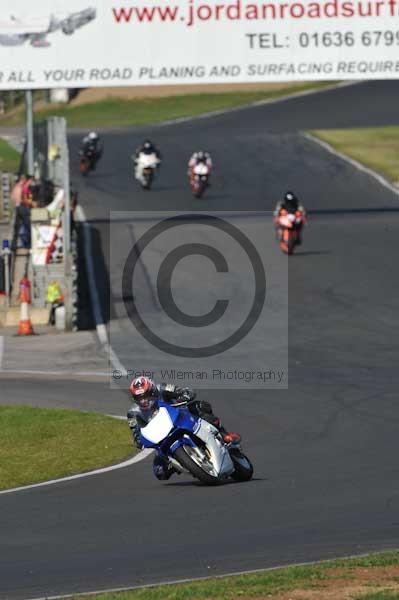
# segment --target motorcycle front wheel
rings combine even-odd
[[[174,456],[177,461],[196,478],[206,485],[217,485],[221,482],[218,477],[212,474],[213,468],[211,461],[206,457],[206,452],[198,448],[194,448],[191,446],[185,445],[180,447],[174,452]]]
[[[290,230],[287,245],[287,249],[288,255],[292,255],[293,254],[296,243],[295,232]]]
[[[243,482],[248,481],[252,478],[254,470],[253,466],[247,456],[243,454],[240,450],[235,450],[230,450],[230,456],[233,462],[235,469],[235,471],[231,474],[231,478],[238,482]]]
[[[152,185],[153,179],[153,172],[151,171],[143,174],[142,184],[142,188],[145,190],[150,190]]]
[[[195,195],[196,198],[201,198],[203,195],[207,186],[206,185],[204,182],[200,182],[198,186],[197,190],[194,195]]]
[[[79,168],[80,166],[80,172],[83,176],[87,176],[89,171],[89,164],[87,160],[88,159],[82,159],[81,158]]]

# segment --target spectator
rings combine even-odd
[[[11,192],[11,198],[14,203],[16,207],[21,205],[23,198],[23,191],[25,184],[26,180],[26,176],[25,175],[21,175],[17,180]]]
[[[55,325],[55,315],[56,309],[64,304],[64,297],[62,293],[61,288],[59,282],[53,281],[48,285],[47,292],[47,303],[51,304],[49,319],[49,325]]]
[[[27,207],[31,208],[33,203],[33,190],[34,180],[32,176],[31,175],[27,175],[25,179],[24,184],[22,190],[22,201]]]

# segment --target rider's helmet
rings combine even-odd
[[[89,133],[88,137],[90,141],[93,141],[98,139],[98,134],[95,132],[93,131]]]
[[[156,402],[157,390],[156,386],[150,378],[143,376],[142,377],[138,377],[133,380],[130,386],[130,392],[134,400],[139,407],[144,410],[151,410],[155,406]]]
[[[284,205],[295,210],[297,210],[299,205],[299,203],[298,199],[294,193],[290,191],[287,191],[284,195]]]
[[[152,150],[153,148],[153,143],[149,140],[145,140],[143,143],[143,148],[146,150]]]
[[[206,153],[203,151],[199,151],[197,154],[197,161],[200,162],[205,162],[206,160]]]

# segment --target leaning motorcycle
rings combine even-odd
[[[300,236],[300,230],[303,225],[303,215],[299,210],[294,213],[285,212],[276,217],[277,233],[281,250],[288,255],[292,255],[297,244],[298,244]]]
[[[159,163],[159,160],[155,154],[156,153],[150,154],[141,154],[138,158],[135,170],[135,177],[141,184],[143,189],[150,190],[154,179],[155,173]]]
[[[191,190],[193,194],[196,198],[201,198],[209,184],[209,180],[210,172],[209,168],[205,163],[200,163],[194,166],[190,175],[190,182]]]
[[[230,478],[238,482],[242,482],[250,480],[253,474],[252,464],[242,451],[241,446],[235,443],[227,444],[218,429],[203,419],[194,415],[188,410],[186,402],[173,405],[164,402],[160,400],[156,409],[147,425],[140,430],[140,437],[143,447],[155,449],[162,458],[170,460],[178,472],[187,472],[203,483],[209,485],[215,485],[225,482]]]

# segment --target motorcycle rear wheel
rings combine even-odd
[[[194,457],[192,446],[181,446],[174,452],[174,456],[179,463],[186,469],[196,478],[206,485],[218,485],[220,482],[219,478],[212,475],[203,468],[200,464],[189,455],[189,453]]]

